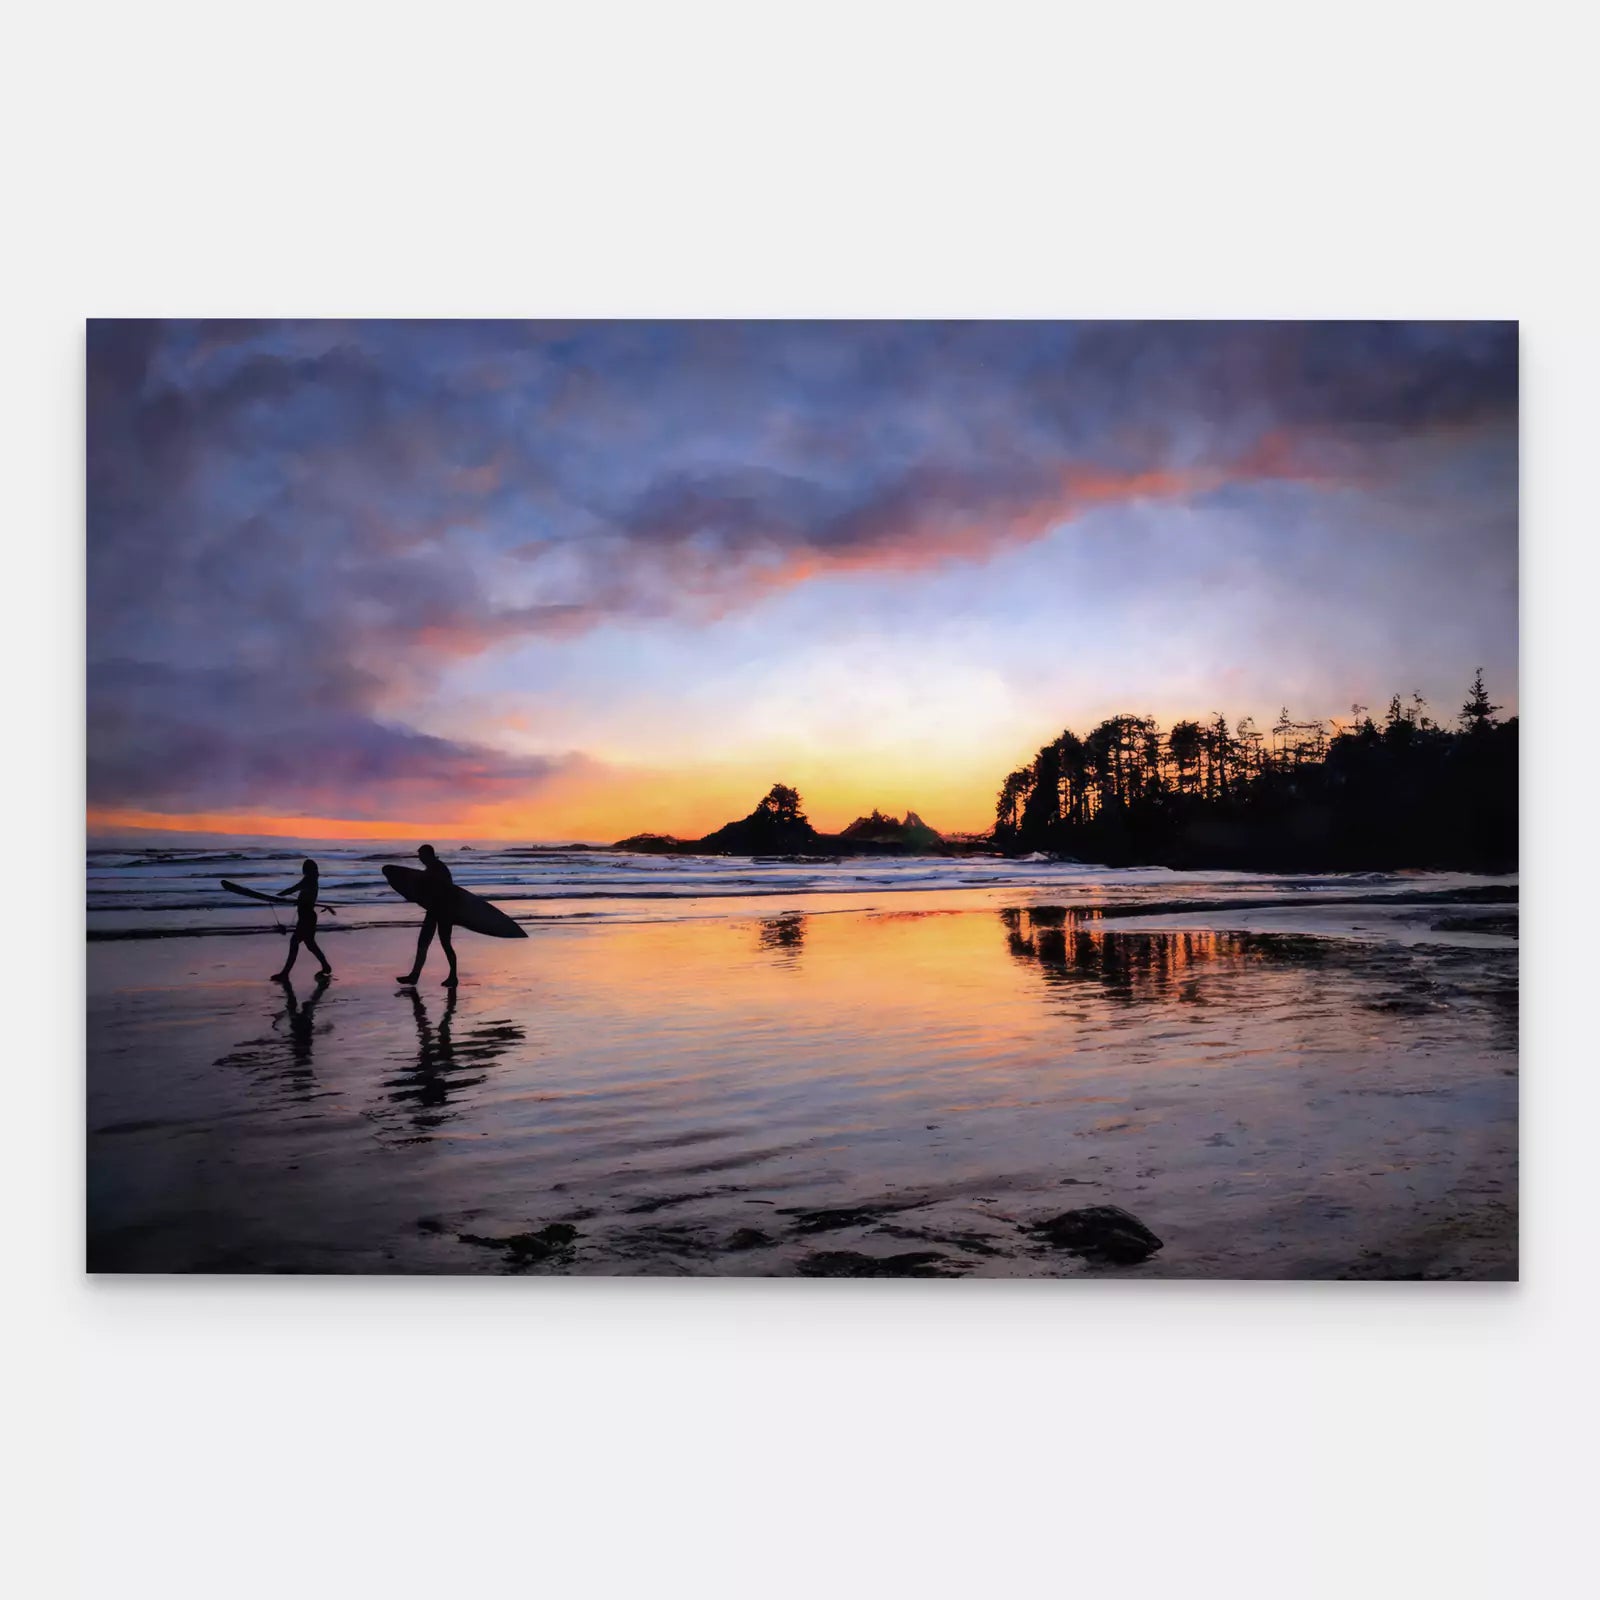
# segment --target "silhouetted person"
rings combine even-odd
[[[447,987],[455,987],[458,981],[451,934],[450,906],[454,888],[452,875],[430,845],[424,844],[416,852],[423,864],[424,886],[420,902],[426,915],[419,934],[415,959],[411,972],[396,979],[403,985],[415,984],[420,977],[429,947],[436,931],[449,965],[449,973],[442,983]]]
[[[292,934],[287,959],[281,971],[272,976],[278,980],[286,979],[294,965],[302,942],[319,961],[321,975],[331,975],[332,968],[316,941],[317,923],[317,899],[319,884],[319,868],[313,859],[303,861],[303,875],[297,883],[278,893],[285,897],[295,896],[297,908],[296,924]]]

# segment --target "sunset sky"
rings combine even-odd
[[[1496,701],[1517,707],[1517,341],[1513,324],[893,323],[90,323],[88,334],[88,795],[91,832],[108,837],[134,827],[302,835],[606,840],[641,829],[695,836],[747,811],[774,780],[798,786],[814,824],[829,831],[876,805],[953,831],[987,828],[1000,779],[1048,738],[1115,713],[1337,716],[1417,690],[1451,719],[1480,663]]]

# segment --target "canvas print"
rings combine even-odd
[[[151,321],[87,325],[87,1268],[96,1272],[1140,1279],[1503,1279],[1517,1275],[1518,336],[1514,323]]]

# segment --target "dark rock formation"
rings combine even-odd
[[[842,843],[908,853],[939,849],[944,843],[943,838],[914,812],[908,811],[903,821],[874,809],[870,815],[858,818],[842,831],[839,838]]]
[[[804,1233],[828,1231],[855,1226],[870,1226],[878,1223],[885,1211],[896,1209],[891,1207],[864,1208],[838,1208],[796,1212],[796,1231]]]
[[[668,854],[678,852],[688,848],[674,836],[647,832],[634,835],[616,842],[613,848],[637,853],[654,854]]]
[[[540,1262],[568,1249],[577,1237],[577,1229],[570,1224],[553,1223],[539,1230],[498,1237],[458,1233],[457,1238],[461,1242],[478,1246],[503,1250],[514,1265],[523,1266]]]
[[[852,1251],[815,1252],[798,1263],[797,1271],[802,1275],[817,1277],[951,1277],[953,1265],[940,1252],[928,1251],[907,1252],[884,1257],[875,1257]]]
[[[1163,1241],[1133,1215],[1118,1206],[1103,1205],[1070,1210],[1027,1229],[1042,1237],[1050,1244],[1089,1257],[1125,1264],[1141,1261],[1163,1247]]]

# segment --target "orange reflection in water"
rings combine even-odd
[[[556,1221],[579,1229],[574,1271],[792,1271],[829,1249],[933,1249],[943,1271],[1058,1273],[1068,1266],[1019,1227],[1073,1203],[1121,1203],[1171,1240],[1150,1271],[1289,1274],[1305,1262],[1347,1262],[1380,1230],[1408,1227],[1428,1194],[1443,1204],[1461,1182],[1514,1183],[1515,954],[1231,932],[1106,929],[1094,915],[1042,906],[951,911],[895,903],[860,909],[756,905],[633,922],[578,914],[534,925],[528,941],[462,940],[463,988],[446,997],[433,967],[420,990],[396,994],[393,978],[413,939],[409,927],[363,929],[330,950],[339,974],[300,1037],[282,995],[255,981],[266,939],[110,941],[90,946],[89,1077],[100,1259],[157,1271],[203,1263],[299,1268],[354,1261],[365,1270],[493,1270],[500,1258],[460,1239],[518,1235]],[[230,1162],[184,1173],[206,1204],[199,1211],[141,1210],[140,1160],[185,1163],[198,1124]],[[868,1221],[811,1231],[802,1214],[853,1208]],[[190,969],[203,951],[218,976],[201,982]]]
[[[1108,932],[1098,926],[1098,915],[1041,907],[1000,912],[1012,956],[1038,965],[1049,980],[1091,979],[1115,999],[1155,1001],[1168,996],[1202,968],[1224,962],[1234,965],[1256,963],[1265,958],[1262,943],[1239,935],[1206,930],[1171,932]]]
[[[1126,1066],[1106,1052],[1107,1041],[1173,1028],[1217,1028],[1223,1016],[1197,1017],[1210,976],[1232,993],[1266,979],[1249,1013],[1226,1020],[1243,1056],[1293,1047],[1301,1032],[1289,995],[1300,991],[1301,974],[1273,970],[1259,943],[1238,935],[1201,932],[1134,934],[1103,931],[1095,918],[1048,908],[981,912],[888,910],[833,913],[776,912],[768,917],[552,927],[530,952],[542,987],[561,996],[560,1009],[590,1017],[582,1048],[634,1054],[634,1070],[691,1098],[719,1079],[795,1080],[813,1095],[819,1082],[850,1075],[879,1096],[913,1088],[938,1099],[937,1079],[961,1080],[957,1099],[970,1104],[977,1083],[991,1105],[1011,1105],[1040,1090],[1039,1070],[1047,1065],[1058,1093],[1060,1073],[1094,1076]],[[1065,987],[1074,999],[1071,1013],[1062,1012],[1057,992]],[[1172,1050],[1173,1063],[1191,1064],[1190,1050]],[[594,1027],[591,1013],[604,1008],[605,1026]]]

